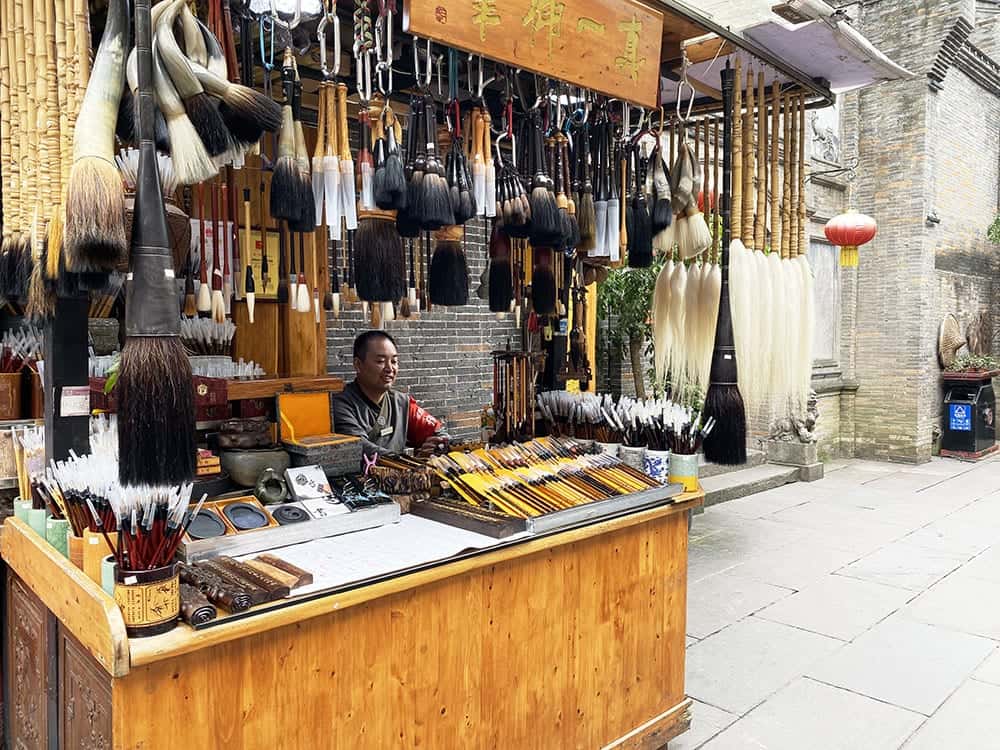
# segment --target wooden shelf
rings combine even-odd
[[[319,390],[325,390],[337,392],[343,390],[344,382],[341,378],[329,376],[305,377],[271,378],[255,380],[230,380],[227,384],[229,401],[270,398],[281,392]]]

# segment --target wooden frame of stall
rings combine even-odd
[[[491,747],[660,748],[688,727],[690,702],[684,690],[688,515],[703,501],[699,491],[649,509],[466,556],[299,603],[279,605],[253,616],[198,631],[183,626],[158,637],[129,640],[118,607],[100,588],[17,519],[7,523],[0,545],[9,570],[6,584],[9,736],[17,748],[212,748],[230,746],[248,750],[284,748]]]

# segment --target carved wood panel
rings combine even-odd
[[[48,744],[47,697],[48,681],[47,658],[48,645],[47,610],[42,603],[19,578],[8,570],[7,607],[8,632],[7,637],[8,681],[6,695],[10,703],[9,739],[13,750],[45,750]]]
[[[63,747],[69,750],[110,750],[112,746],[112,699],[111,678],[76,639],[60,626],[58,635],[60,690],[60,734]]]

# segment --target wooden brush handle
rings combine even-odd
[[[347,86],[343,83],[337,83],[337,100],[339,131],[340,145],[340,158],[351,160],[347,114]]]
[[[321,84],[318,92],[317,123],[316,140],[313,155],[314,159],[322,158],[325,152],[326,136],[326,106],[327,90],[326,86]]]
[[[249,189],[245,189],[244,192],[243,211],[244,215],[244,253],[246,265],[249,268],[252,264],[251,220],[251,211]],[[239,269],[237,269],[237,277],[239,274]]]
[[[772,252],[780,251],[783,257],[787,257],[785,249],[780,245],[780,214],[778,188],[778,154],[780,130],[780,96],[778,80],[772,82],[771,95],[771,109],[770,158],[770,239]]]
[[[484,122],[482,114],[480,110],[476,109],[473,114],[471,146],[473,150],[472,157],[477,162],[483,162],[484,157],[483,148],[483,136]]]
[[[791,201],[791,95],[783,97],[783,138],[785,158],[782,179],[781,230],[781,253],[783,258],[789,258],[791,249],[791,219],[790,215]]]
[[[742,229],[742,241],[748,247],[754,247],[754,180],[756,172],[755,153],[754,83],[752,70],[748,70],[746,80],[746,108],[743,114],[743,176],[741,217]]]
[[[326,156],[337,156],[340,150],[339,131],[339,125],[337,111],[336,93],[333,84],[325,82],[320,86],[325,92],[323,99],[323,104],[325,127],[325,134],[324,152]]]
[[[742,238],[742,177],[743,171],[742,158],[743,140],[742,117],[742,60],[737,56],[735,64],[733,110],[733,124],[731,149],[732,177],[730,222],[731,236],[735,238]]]
[[[764,74],[762,70],[757,74],[757,128],[758,132],[757,145],[756,208],[754,226],[754,243],[757,250],[763,251],[765,247],[765,227],[767,204],[766,199],[767,185],[767,101],[765,93],[765,87]]]
[[[798,224],[799,230],[798,255],[804,255],[808,251],[806,228],[806,221],[807,215],[805,181],[806,177],[805,142],[806,138],[805,131],[805,95],[800,95],[798,100],[799,104],[799,152],[798,156],[799,166],[799,202],[798,207],[799,219]]]

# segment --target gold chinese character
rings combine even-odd
[[[639,57],[638,50],[639,35],[642,29],[642,23],[633,15],[632,21],[618,22],[618,27],[625,35],[625,43],[623,54],[615,58],[615,62],[618,69],[628,73],[629,77],[634,81],[638,80],[639,67],[647,60],[643,57]]]
[[[585,17],[579,17],[577,24],[577,31],[582,32],[586,31],[595,33],[599,35],[603,35],[605,31],[605,24],[599,22],[591,18]]]
[[[565,3],[554,0],[531,0],[531,4],[527,13],[522,20],[522,25],[531,29],[532,33],[531,43],[534,45],[536,33],[543,29],[547,29],[548,55],[550,59],[553,51],[552,47],[554,38],[561,35],[561,22],[563,13],[565,9]]]
[[[480,41],[486,41],[487,27],[496,26],[500,24],[501,20],[496,8],[496,0],[473,0],[473,7],[474,11],[473,20],[473,24],[479,26],[480,36]]]

